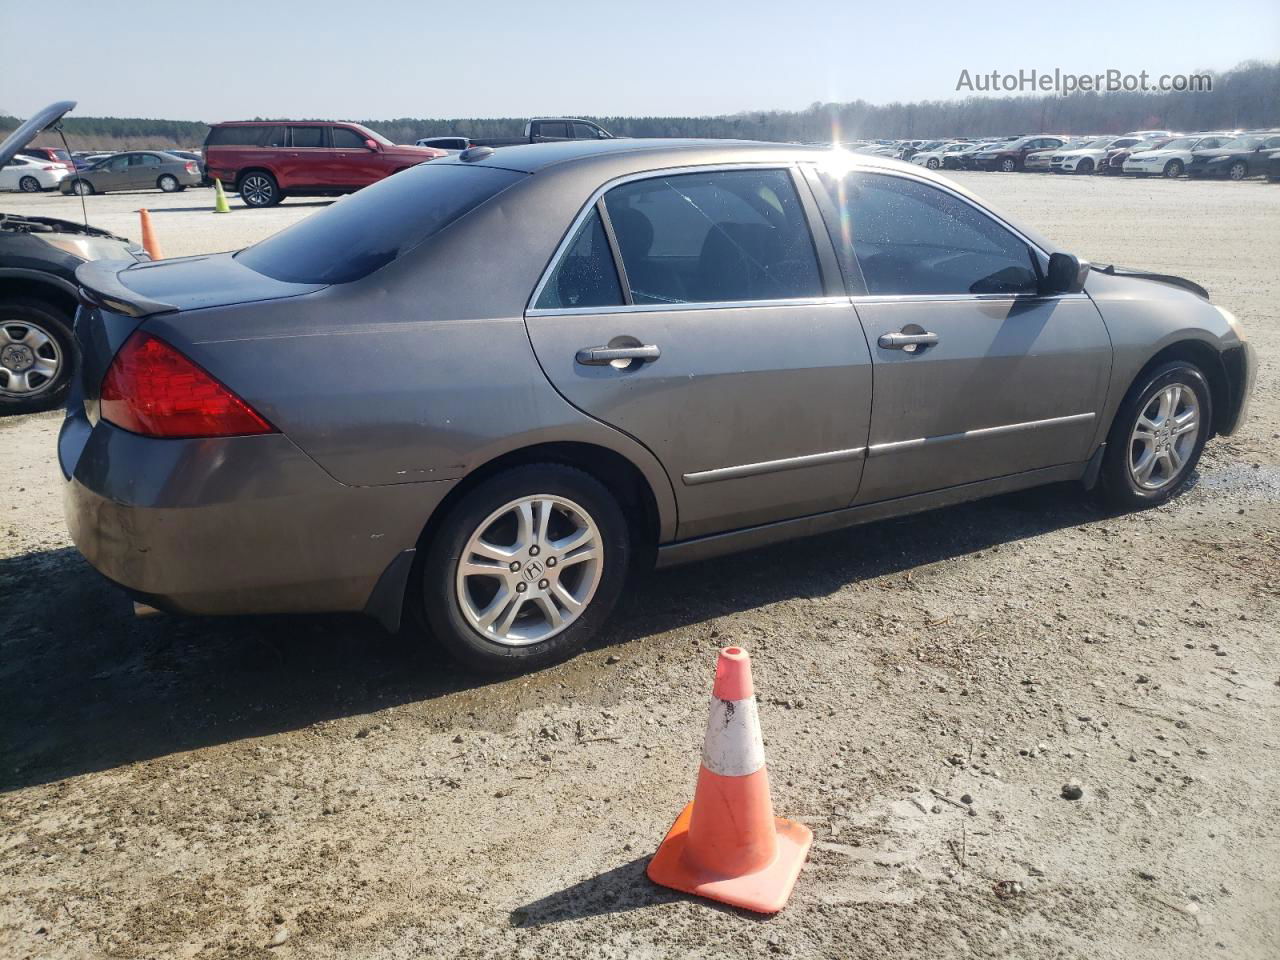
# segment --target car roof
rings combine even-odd
[[[252,125],[257,126],[286,125],[331,126],[341,125],[354,126],[364,126],[356,121],[334,120],[306,120],[273,119],[269,120],[254,120],[224,121],[211,124],[211,128],[230,126]]]

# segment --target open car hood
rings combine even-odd
[[[76,106],[76,101],[59,101],[48,106],[34,114],[22,124],[0,144],[0,167],[6,164],[19,152],[26,147],[39,133],[58,122],[64,115]]]

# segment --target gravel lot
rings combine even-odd
[[[1251,421],[1239,435],[1210,443],[1194,486],[1164,509],[1109,517],[1068,489],[1037,490],[649,576],[627,600],[598,646],[568,665],[497,683],[463,674],[419,640],[389,637],[359,618],[131,619],[126,603],[74,553],[60,517],[55,415],[0,420],[0,487],[9,493],[0,528],[0,787],[0,955],[7,957],[836,957],[1274,958],[1280,938],[1280,662],[1280,186],[971,173],[957,178],[1086,258],[1188,275],[1242,319],[1262,361]],[[647,859],[692,791],[716,647],[731,641],[752,652],[778,812],[811,824],[818,839],[788,909],[767,920],[656,889],[642,875]],[[90,197],[90,221],[137,237],[135,209],[147,204],[169,255],[236,248],[319,208],[313,200],[214,217],[211,191]],[[75,199],[4,196],[6,211],[75,216]],[[1067,780],[1083,782],[1081,800],[1061,798]]]

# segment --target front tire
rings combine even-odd
[[[1228,178],[1234,181],[1240,181],[1246,178],[1248,174],[1247,164],[1243,161],[1235,161],[1230,167],[1228,171]]]
[[[88,196],[93,194],[95,190],[92,184],[88,181],[77,178],[72,186],[72,192],[79,196]]]
[[[1175,159],[1168,162],[1165,166],[1163,172],[1164,177],[1174,179],[1182,176],[1184,171],[1184,165],[1181,160]]]
[[[272,206],[281,202],[282,196],[278,183],[272,175],[264,171],[251,171],[242,178],[239,185],[240,197],[247,206],[257,208],[263,208]]]
[[[1141,509],[1165,503],[1184,487],[1200,458],[1212,421],[1212,400],[1208,384],[1200,368],[1183,360],[1164,364],[1144,376],[1133,386],[1121,407],[1109,434],[1100,477],[1102,492],[1111,506],[1123,510]]]
[[[180,188],[178,181],[173,175],[165,174],[158,177],[156,185],[161,191],[167,193],[177,192]]]
[[[76,352],[71,331],[71,318],[55,307],[40,300],[12,299],[0,301],[0,414],[28,413],[54,408],[65,399],[75,365]]]
[[[936,170],[939,166],[939,161],[935,158],[931,158],[926,161],[926,167],[931,170]]]
[[[1012,158],[1006,158],[1001,162],[1000,169],[1004,172],[1009,173],[1017,171],[1017,161]]]
[[[1082,160],[1077,165],[1075,173],[1082,175],[1088,175],[1093,173],[1094,169],[1094,162],[1090,159],[1087,158]]]
[[[504,673],[538,669],[569,658],[581,650],[613,610],[625,582],[631,554],[629,527],[616,500],[598,480],[583,471],[561,464],[543,463],[514,467],[482,482],[455,505],[431,539],[421,571],[422,613],[432,634],[453,656],[467,666],[487,672]]]
[[[34,176],[26,175],[21,178],[19,182],[19,188],[21,192],[32,193],[41,192],[42,188],[40,183]]]

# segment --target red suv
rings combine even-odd
[[[274,205],[289,195],[335,195],[352,192],[415,164],[447,155],[447,151],[425,147],[396,145],[359,124],[312,121],[245,121],[214,124],[205,140],[204,157],[208,179],[218,179],[238,191],[247,206],[262,207]]]

